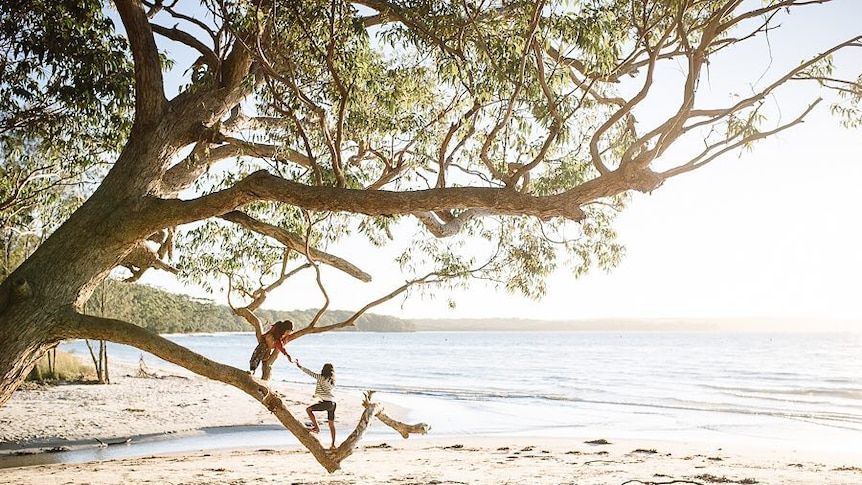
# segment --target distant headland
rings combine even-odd
[[[355,326],[342,331],[387,332],[439,331],[550,331],[681,332],[686,331],[723,332],[862,332],[862,319],[853,320],[797,318],[608,318],[553,320],[514,318],[403,318],[387,315],[369,313],[360,317]],[[229,307],[206,300],[197,299],[141,284],[126,284],[108,280],[105,287],[106,296],[91,299],[88,308],[89,313],[128,320],[158,333],[204,333],[253,331],[248,323],[233,313]],[[302,327],[314,318],[317,309],[289,310],[260,309],[255,312],[262,321],[270,323],[282,319],[290,319]],[[347,310],[328,310],[321,320],[319,325],[327,325],[346,320],[354,313]]]

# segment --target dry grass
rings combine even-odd
[[[49,368],[49,360],[47,354],[40,359],[28,377],[28,380],[35,381],[83,381],[95,379],[95,372],[92,366],[84,363],[77,356],[61,351],[56,351],[56,355],[52,352],[54,363],[53,370]]]

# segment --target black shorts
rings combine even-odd
[[[311,411],[327,411],[327,419],[331,422],[335,422],[335,417],[336,403],[333,401],[321,401],[307,408]]]

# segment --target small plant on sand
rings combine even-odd
[[[597,439],[593,440],[585,441],[586,444],[597,445],[609,445],[610,443],[608,440],[604,439]]]

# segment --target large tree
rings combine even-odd
[[[135,346],[197,373],[240,388],[267,406],[330,471],[351,452],[357,433],[329,457],[264,382],[239,369],[214,362],[128,322],[85,314],[84,306],[102,280],[117,267],[131,268],[133,280],[149,268],[166,269],[202,284],[216,282],[244,301],[234,309],[261,331],[254,313],[270,290],[300,271],[313,271],[326,306],[330,300],[320,268],[326,265],[364,282],[372,277],[348,259],[326,252],[329,243],[358,234],[381,246],[398,237],[414,238],[399,258],[406,284],[387,289],[355,313],[425,285],[465,285],[478,278],[536,298],[544,293],[544,278],[563,260],[576,273],[613,266],[621,254],[611,224],[630,191],[652,192],[668,180],[800,123],[820,101],[817,97],[800,104],[791,86],[801,81],[833,89],[858,102],[859,82],[841,77],[832,60],[862,46],[859,35],[819,47],[793,63],[754,72],[732,96],[706,96],[700,91],[709,69],[770,35],[782,19],[800,9],[822,8],[826,1],[613,0],[470,2],[378,0],[350,1],[203,0],[199,2],[114,0],[115,11],[95,0],[6,3],[1,7],[0,46],[3,50],[0,126],[5,145],[27,149],[2,151],[4,170],[23,152],[30,157],[14,166],[22,176],[3,181],[0,211],[13,206],[17,217],[42,218],[47,205],[27,206],[26,190],[48,195],[47,206],[59,199],[66,180],[97,180],[93,192],[0,285],[0,405],[8,399],[41,354],[62,339],[99,339]],[[793,98],[780,118],[771,119],[769,106],[787,90]],[[352,324],[318,325],[315,317],[297,336]],[[176,240],[182,250],[180,269],[165,260]],[[370,403],[357,432],[380,410]],[[122,22],[122,35],[110,28],[114,15]],[[36,177],[38,170],[52,170],[52,178]],[[89,170],[110,162],[107,172]]]

